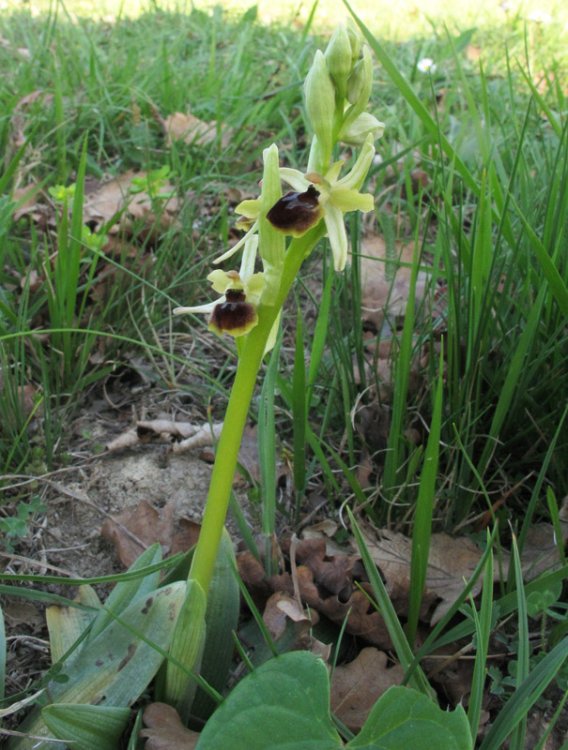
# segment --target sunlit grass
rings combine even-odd
[[[352,4],[353,9],[375,34],[395,40],[405,40],[414,36],[443,32],[445,25],[452,31],[470,26],[486,28],[525,21],[532,27],[552,26],[558,35],[568,35],[568,7],[559,0],[504,0],[498,2],[491,0],[465,0],[461,1],[429,0],[422,2],[403,0],[395,4],[382,0],[370,2],[356,0]],[[276,3],[270,0],[194,0],[100,0],[67,0],[64,5],[67,12],[72,16],[112,21],[122,17],[136,17],[145,12],[158,10],[182,12],[189,12],[193,9],[210,10],[217,6],[228,12],[238,14],[256,5],[259,19],[263,23],[278,22],[304,24],[313,13],[313,28],[317,33],[329,30],[347,13],[342,0],[303,1],[291,3]],[[20,0],[0,0],[0,11],[29,9],[32,14],[45,13],[55,6],[53,0],[35,0],[25,3]]]

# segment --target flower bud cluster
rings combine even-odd
[[[382,135],[385,126],[375,116],[366,111],[372,90],[373,74],[371,54],[354,28],[341,25],[334,32],[324,53],[317,51],[305,82],[304,89],[306,112],[314,133],[314,139],[310,155],[309,170],[325,173],[329,165],[333,144],[337,140],[353,145],[362,145],[370,134],[375,139]]]

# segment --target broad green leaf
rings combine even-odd
[[[64,655],[82,635],[85,630],[97,615],[96,609],[102,606],[94,589],[90,586],[80,586],[74,601],[86,608],[52,605],[46,609],[46,618],[49,635],[51,660],[53,664],[60,660]],[[76,658],[80,650],[76,649],[69,659]]]
[[[329,683],[327,669],[323,661],[309,652],[290,652],[271,660],[243,679],[213,715],[204,728],[197,745],[197,750],[302,750],[340,750],[342,744],[330,718],[329,697]]]
[[[130,706],[141,695],[160,667],[171,639],[176,620],[185,600],[186,582],[177,582],[151,593],[147,597],[138,598],[125,609],[119,620],[115,620],[96,638],[84,646],[78,656],[69,664],[63,664],[60,673],[49,685],[49,699],[55,703],[86,704],[125,707]],[[49,737],[49,730],[37,710],[24,723],[20,731],[39,737]],[[61,745],[35,739],[22,738],[13,742],[10,746],[23,750],[58,750]]]
[[[42,716],[48,728],[55,737],[64,740],[76,750],[115,750],[118,746],[118,742],[125,728],[130,716],[130,709],[116,707],[69,704],[53,704],[42,709]]]
[[[348,743],[347,748],[354,750],[409,750],[409,748],[435,748],[435,750],[472,750],[473,745],[466,713],[460,705],[453,711],[445,711],[421,693],[410,688],[395,686],[386,691],[375,704],[358,736]]]
[[[197,687],[193,674],[199,673],[206,637],[206,622],[205,618],[207,602],[207,597],[199,583],[195,580],[190,578],[187,583],[187,594],[177,620],[171,643],[169,654],[171,658],[166,665],[166,674],[164,690],[164,701],[176,708],[183,722],[187,722]]]
[[[240,594],[239,585],[235,574],[236,562],[231,538],[225,528],[222,538],[213,576],[207,597],[206,624],[206,638],[201,665],[200,674],[210,686],[219,691],[224,689],[230,672],[234,649],[232,633],[237,631],[240,611]],[[209,718],[218,704],[204,691],[199,688],[191,708],[192,715],[204,719]]]
[[[68,669],[64,667],[63,672],[68,678],[68,682],[49,687],[56,702],[97,704],[104,699],[105,705],[126,706],[134,702],[155,674],[163,659],[163,651],[168,648],[175,623],[185,597],[186,586],[184,582],[178,582],[151,593],[143,599],[137,598],[122,614],[119,620],[115,620],[95,639],[85,646],[77,659]]]
[[[144,577],[131,579],[118,582],[106,600],[104,610],[100,612],[93,624],[89,637],[90,641],[95,638],[113,621],[113,617],[119,616],[124,610],[136,597],[147,595],[158,587],[161,572],[157,570]],[[129,574],[135,572],[147,566],[158,563],[163,559],[160,544],[154,544],[144,551],[134,562],[128,570]]]

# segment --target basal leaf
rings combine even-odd
[[[431,700],[419,692],[407,687],[395,686],[386,691],[375,704],[358,736],[349,742],[347,746],[350,750],[409,750],[409,748],[435,748],[435,750],[472,750],[473,745],[469,725],[465,711],[460,705],[453,711],[443,711]]]
[[[113,750],[117,747],[118,743],[130,716],[130,709],[117,707],[68,704],[53,704],[44,708],[42,712],[42,717],[50,731],[57,737],[65,740],[76,750]]]
[[[242,680],[212,716],[202,733],[197,746],[197,750],[266,750],[338,750],[342,744],[330,718],[329,699],[329,683],[327,669],[323,661],[309,652],[291,652],[272,659]]]

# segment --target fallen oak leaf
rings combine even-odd
[[[173,554],[190,549],[197,541],[200,528],[198,524],[185,518],[174,519],[174,504],[168,503],[159,510],[143,499],[138,505],[127,508],[121,513],[105,519],[100,534],[114,545],[120,561],[125,567],[129,567],[147,547],[156,542],[161,544],[166,554]]]
[[[339,554],[327,557],[327,541],[323,538],[302,539],[298,542],[295,549],[296,559],[313,571],[315,582],[331,593],[337,595],[342,599],[348,598],[352,589],[352,573],[353,567],[359,558],[354,555]]]
[[[306,566],[302,565],[297,567],[296,575],[302,601],[340,626],[346,623],[347,632],[365,639],[370,643],[385,649],[392,649],[392,642],[382,616],[375,609],[369,599],[367,594],[371,595],[370,586],[364,583],[360,584],[363,590],[357,590],[353,592],[347,601],[342,601],[334,594],[323,599],[314,580],[314,573]]]
[[[146,708],[143,715],[143,720],[147,728],[140,731],[140,736],[147,739],[144,750],[193,750],[197,745],[200,734],[186,728],[182,723],[178,713],[174,708],[164,703],[153,703]]]
[[[463,590],[464,582],[470,579],[481,556],[479,548],[467,537],[454,538],[445,533],[432,534],[425,586],[420,615],[420,619],[434,626],[449,609]],[[412,551],[412,541],[403,535],[386,529],[373,530],[368,526],[362,530],[370,555],[384,577],[387,589],[398,614],[406,615],[410,585],[410,566]],[[482,582],[478,579],[472,590],[473,597],[481,591]]]
[[[381,330],[385,316],[395,318],[404,316],[408,299],[411,270],[414,260],[414,243],[395,242],[396,257],[390,258],[385,240],[379,235],[363,237],[361,249],[361,300],[362,318],[373,325],[377,331]],[[426,290],[427,278],[425,272],[419,272],[415,292],[417,302],[423,299]]]
[[[282,592],[276,592],[267,600],[263,614],[263,620],[267,627],[271,635],[276,641],[281,638],[291,622],[295,630],[305,636],[318,621],[317,612],[313,612],[310,619],[295,599],[287,594]]]
[[[361,650],[355,659],[346,665],[338,666],[334,669],[331,684],[331,708],[334,714],[353,732],[357,732],[361,729],[376,701],[391,685],[400,685],[404,677],[404,669],[398,665],[387,667],[387,654],[373,647],[368,647]]]
[[[190,113],[186,114],[179,112],[175,112],[164,119],[159,118],[166,136],[166,145],[170,146],[177,141],[182,141],[186,144],[203,147],[216,142],[219,129],[221,132],[221,145],[226,148],[229,144],[232,137],[232,129],[221,125],[214,121],[203,121]]]
[[[143,220],[147,226],[153,225],[156,219],[154,212],[155,203],[144,190],[132,195],[131,189],[133,179],[143,181],[148,173],[130,170],[105,182],[91,181],[86,187],[82,221],[94,231],[99,227],[114,222],[106,230],[108,234],[115,234],[122,230],[132,229],[133,220]],[[169,182],[164,182],[157,197],[160,206],[159,221],[161,229],[171,226],[180,208],[180,201],[173,196],[174,188]]]

